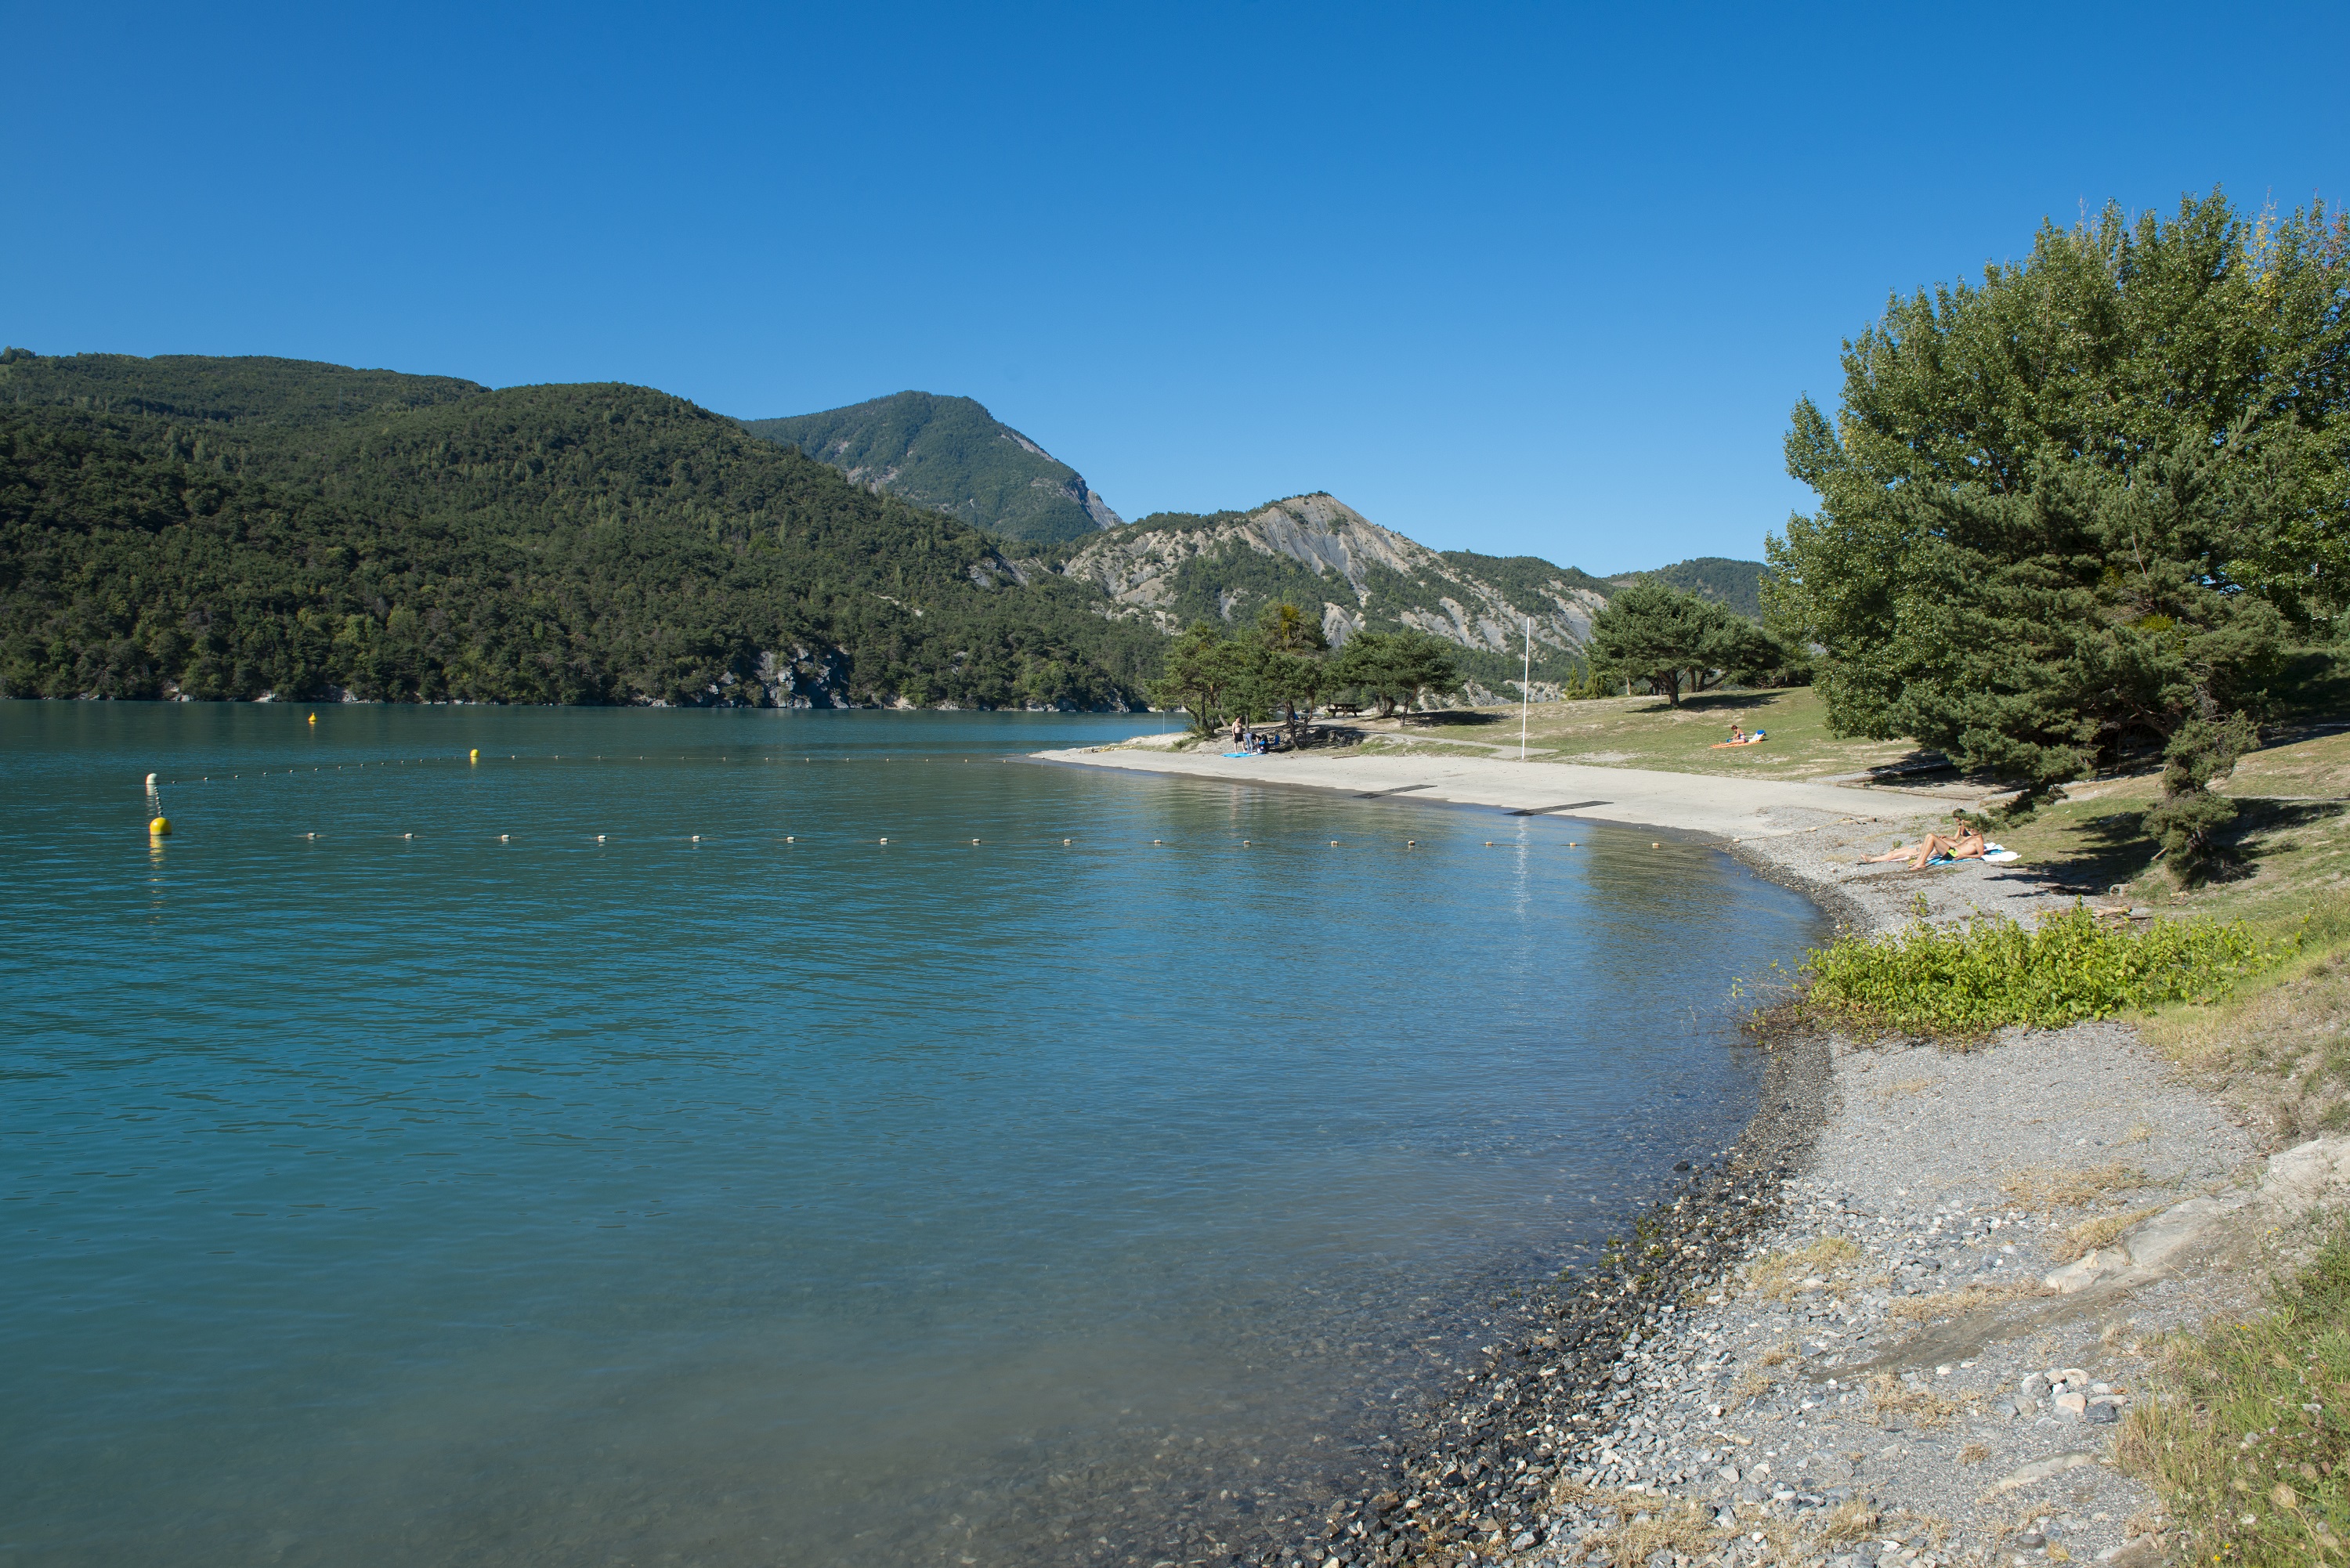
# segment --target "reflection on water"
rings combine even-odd
[[[1682,1155],[1726,1144],[1753,1093],[1718,1016],[1727,982],[1816,934],[1809,909],[1714,853],[1593,826],[1045,767],[1019,753],[1147,728],[1134,717],[359,709],[287,709],[0,703],[0,845],[8,887],[0,1182],[13,1289],[0,1302],[0,1539],[24,1562],[113,1563],[169,1541],[180,1563],[1090,1562],[1162,1538],[1242,1551],[1300,1533],[1300,1511],[1383,1457],[1389,1430],[1474,1335],[1481,1290],[1558,1265]],[[159,849],[143,832],[151,770],[177,830]]]

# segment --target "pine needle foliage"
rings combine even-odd
[[[1807,400],[1797,406],[1785,446],[1790,472],[1819,493],[1822,506],[1771,541],[1764,597],[1782,637],[1824,649],[1816,679],[1839,733],[1911,738],[2040,795],[2099,766],[2160,755],[2166,795],[2149,825],[2182,880],[2196,880],[2234,808],[2209,788],[2251,743],[2251,725],[2272,709],[2288,641],[2333,625],[2350,592],[2350,223],[2320,206],[2285,217],[2240,213],[2218,192],[2183,201],[2175,215],[2106,212],[2072,230],[2043,226],[2024,260],[1988,267],[1981,278],[1898,299],[1845,350],[1843,399],[1833,421]]]

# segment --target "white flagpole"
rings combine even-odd
[[[1531,650],[1531,617],[1525,621],[1525,640],[1523,691],[1521,751],[1521,761],[1526,760],[1527,740],[1527,727],[1530,715],[1531,688],[1530,670]]]

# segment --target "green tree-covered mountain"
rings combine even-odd
[[[151,414],[192,424],[250,424],[312,428],[371,412],[392,412],[451,402],[484,393],[488,389],[469,380],[267,357],[79,355],[48,358],[10,348],[0,358],[0,403],[22,406],[67,406],[128,417]]]
[[[1000,422],[974,400],[909,391],[856,405],[804,416],[743,421],[743,428],[763,438],[790,446],[843,471],[851,480],[1024,544],[1048,544],[1078,538],[1121,522],[1077,472],[1019,432]]]
[[[1157,670],[1161,639],[1153,630],[1106,619],[1097,592],[1005,561],[990,537],[951,518],[868,492],[831,469],[666,393],[615,384],[485,389],[463,381],[269,359],[42,358],[14,349],[0,358],[0,691],[9,695],[239,698],[277,696],[569,702],[1129,704]]]
[[[1611,587],[1623,587],[1643,580],[1656,581],[1718,603],[1734,614],[1759,623],[1762,618],[1762,582],[1769,568],[1762,562],[1700,556],[1649,571],[1623,574],[1608,580]]]

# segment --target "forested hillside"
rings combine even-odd
[[[81,355],[45,358],[17,348],[0,352],[0,404],[72,407],[122,415],[160,415],[188,423],[248,423],[314,427],[365,413],[400,410],[459,400],[488,390],[469,380],[265,357]]]
[[[1622,574],[1602,586],[1602,592],[1610,592],[1643,580],[1658,582],[1713,602],[1746,619],[1760,622],[1762,618],[1762,583],[1769,569],[1762,562],[1700,556],[1649,571]]]
[[[844,472],[852,481],[937,510],[1014,541],[1034,545],[1076,539],[1122,521],[1075,471],[1020,432],[994,419],[986,408],[972,399],[910,391],[816,414],[741,421],[753,433],[795,448]]]
[[[1078,584],[1014,569],[978,530],[854,485],[831,469],[671,396],[620,384],[486,389],[461,381],[271,360],[45,358],[14,350],[0,365],[0,690],[10,695],[234,698],[329,696],[535,702],[1128,704],[1158,669],[1159,637],[1097,614],[1099,597]]]

